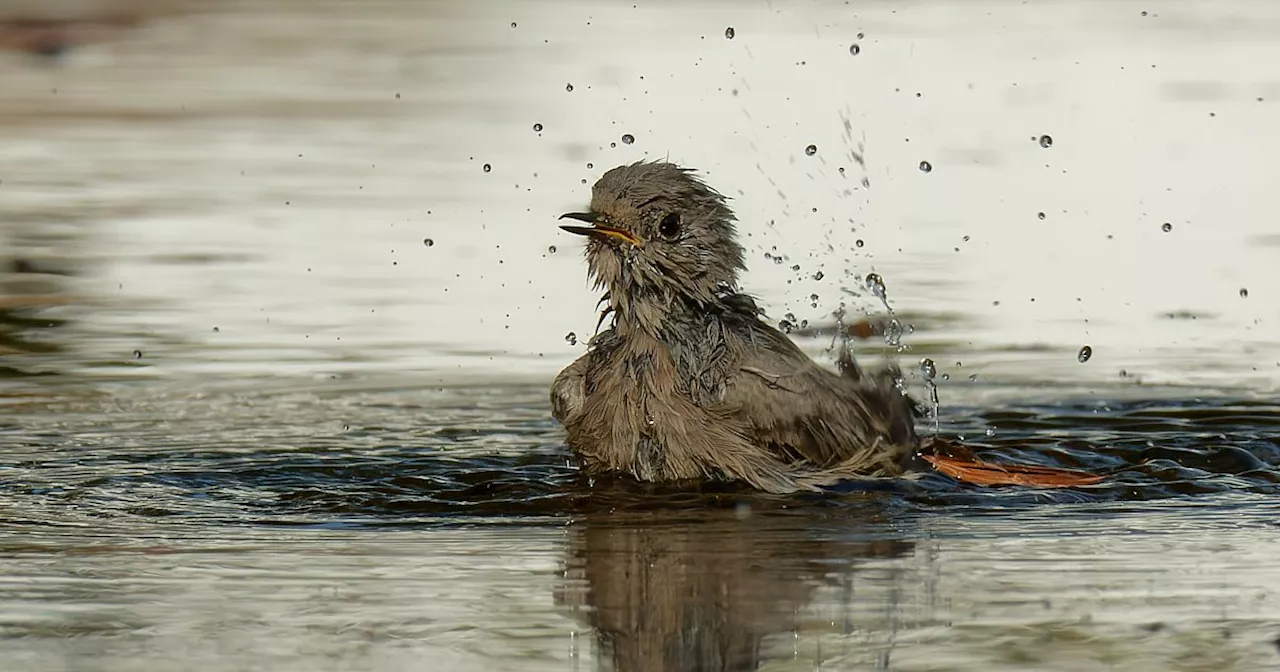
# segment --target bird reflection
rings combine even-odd
[[[757,670],[769,657],[761,644],[767,636],[798,630],[801,611],[830,578],[847,579],[858,559],[897,557],[912,551],[913,544],[899,539],[853,541],[831,538],[861,527],[862,522],[844,521],[839,529],[816,533],[808,521],[791,516],[744,515],[744,510],[719,510],[682,514],[611,513],[587,516],[570,528],[564,579],[555,601],[595,630],[601,667],[625,672]]]
[[[42,370],[44,365],[62,355],[65,347],[62,341],[51,337],[51,330],[64,326],[68,320],[56,314],[56,309],[68,303],[66,276],[63,272],[46,268],[24,257],[16,257],[9,259],[0,259],[0,377],[28,375]]]

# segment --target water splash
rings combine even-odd
[[[877,273],[869,273],[866,277],[864,283],[873,296],[879,299],[891,318],[885,328],[884,338],[886,344],[894,347],[900,353],[908,349],[902,342],[903,328],[887,298],[887,290],[883,279]]]
[[[937,370],[934,361],[927,357],[920,360],[919,368],[921,375],[929,394],[930,405],[929,416],[932,419],[934,427],[934,436],[938,435],[940,431],[939,408],[940,404],[937,386],[935,379],[937,375]]]

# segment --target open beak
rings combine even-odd
[[[559,228],[571,233],[588,236],[601,240],[612,238],[626,242],[637,247],[642,246],[642,242],[629,232],[596,224],[600,214],[591,212],[583,213],[564,213],[559,219],[571,219],[592,224],[592,226],[576,226],[564,225]]]

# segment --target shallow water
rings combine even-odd
[[[10,50],[0,60],[0,456],[0,661],[5,669],[888,670],[1266,670],[1280,665],[1280,571],[1275,499],[1280,490],[1280,358],[1274,224],[1280,206],[1267,170],[1280,145],[1270,126],[1280,95],[1279,10],[1260,4],[1011,3],[631,3],[165,2],[59,2],[40,6],[50,16],[90,16],[100,7],[136,9],[141,20],[69,31],[86,45],[51,58]],[[798,342],[821,358],[835,308],[887,318],[860,278],[882,274],[908,350],[860,341],[862,356],[937,361],[941,434],[992,458],[1106,473],[1100,485],[1055,491],[964,487],[941,475],[842,488],[821,497],[775,498],[714,486],[696,494],[579,477],[546,402],[549,378],[580,353],[596,319],[577,244],[555,230],[555,214],[582,207],[591,179],[620,162],[665,156],[701,168],[734,202],[752,261],[745,283],[779,320],[794,312]],[[0,47],[21,47],[9,17],[30,13],[30,3],[0,3]]]

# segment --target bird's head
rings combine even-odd
[[[607,288],[613,307],[623,306],[637,300],[656,299],[669,302],[683,299],[700,305],[714,301],[726,291],[736,291],[737,273],[744,268],[744,251],[736,240],[735,219],[723,196],[698,179],[691,171],[666,162],[641,162],[610,169],[594,184],[589,212],[569,213],[560,217],[582,221],[584,225],[561,226],[565,231],[586,236],[588,269],[597,285]]]

